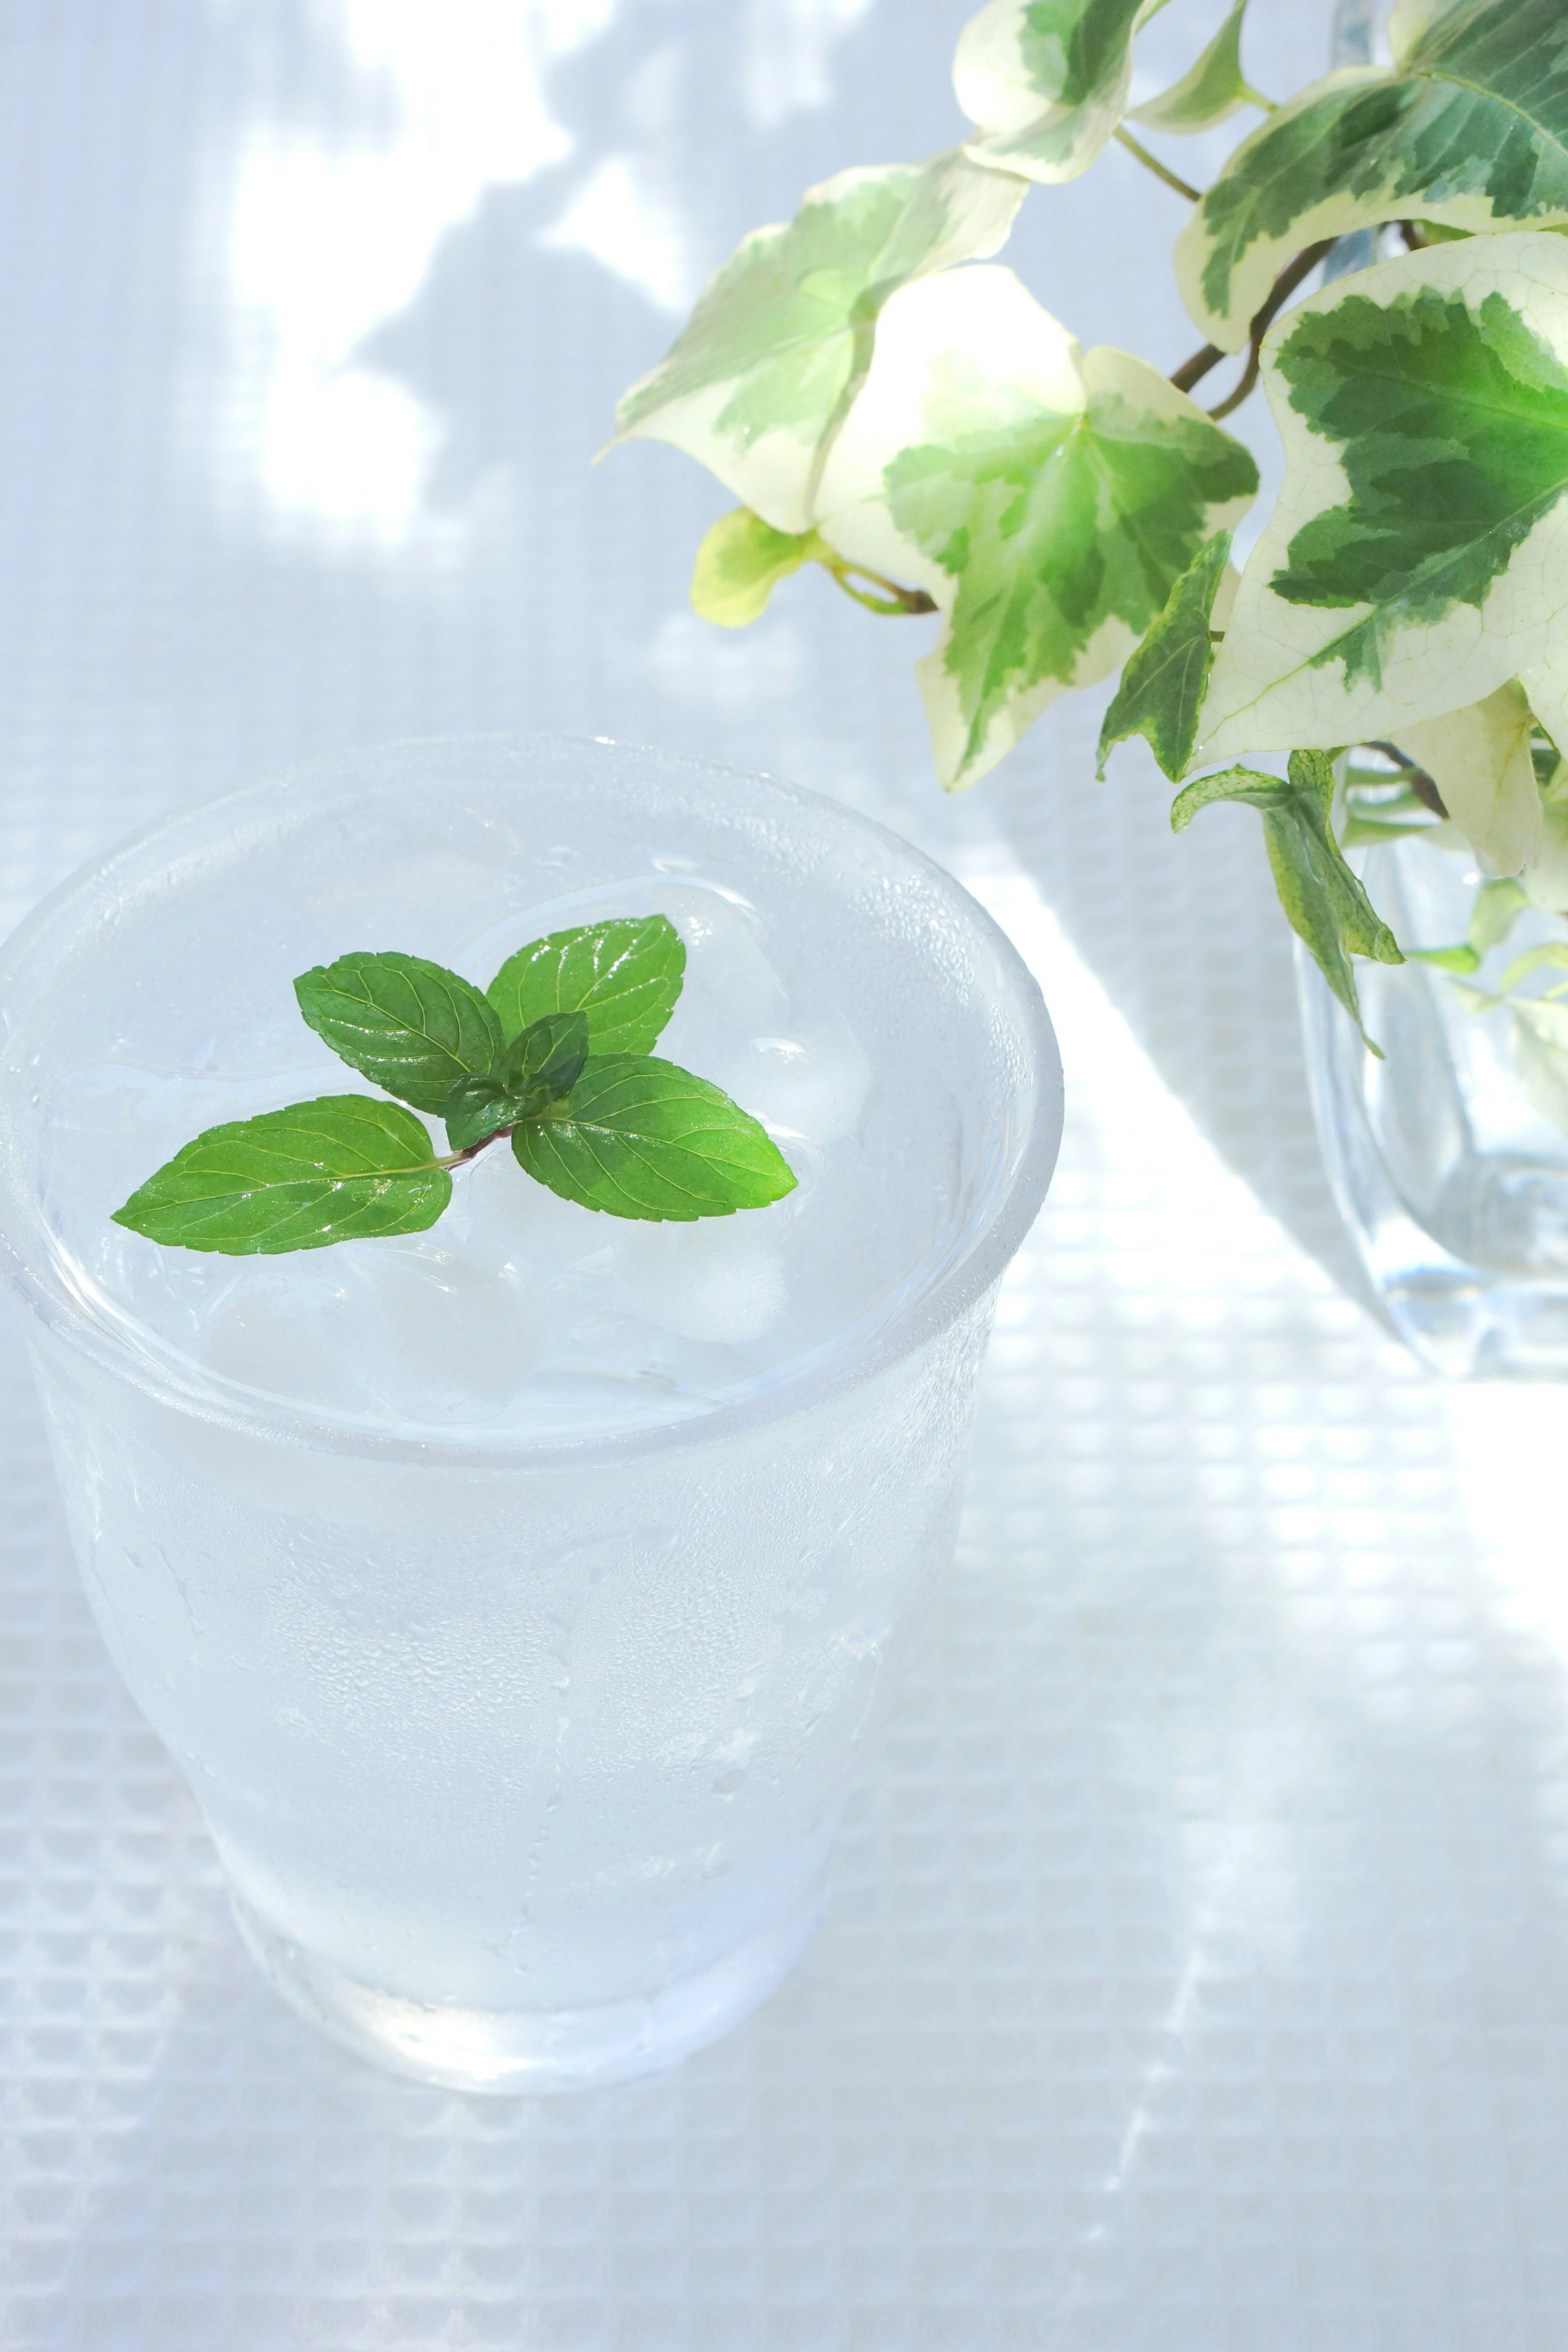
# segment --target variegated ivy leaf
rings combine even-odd
[[[1267,850],[1279,900],[1291,924],[1373,1051],[1380,1054],[1363,1026],[1352,955],[1396,965],[1405,960],[1392,932],[1377,915],[1360,881],[1343,857],[1330,824],[1335,785],[1331,761],[1320,751],[1292,752],[1286,780],[1239,767],[1199,779],[1178,794],[1171,812],[1173,830],[1184,830],[1202,808],[1219,800],[1237,800],[1259,808],[1263,818]]]
[[[1400,748],[1430,776],[1448,814],[1475,851],[1483,872],[1494,877],[1519,875],[1538,855],[1542,835],[1542,805],[1531,753],[1533,721],[1529,704],[1517,684],[1511,682],[1479,702],[1438,719],[1405,725],[1401,732]]]
[[[1288,459],[1280,502],[1247,564],[1201,720],[1201,756],[1221,758],[1291,746],[1401,740],[1407,727],[1486,699],[1516,677],[1553,740],[1568,739],[1568,238],[1519,232],[1441,247],[1337,281],[1272,329],[1264,345],[1264,379]]]
[[[698,548],[689,591],[691,604],[700,616],[724,626],[743,627],[762,615],[775,585],[819,552],[822,544],[814,531],[793,535],[778,531],[744,506],[723,516],[711,527]]]
[[[1103,149],[1123,115],[1131,82],[1132,37],[1165,0],[989,0],[961,33],[952,74],[960,107],[981,129],[966,151],[979,162],[1048,184],[1063,182],[1081,173]]]
[[[1258,475],[1251,457],[1146,362],[1105,346],[1086,354],[1005,268],[963,270],[904,289],[885,311],[873,370],[824,476],[822,535],[854,562],[926,587],[945,614],[941,640],[917,668],[942,784],[963,790],[987,772],[1057,694],[1106,677],[1135,646],[1205,540],[1237,521],[1255,493]]]
[[[1282,264],[1314,241],[1413,215],[1469,233],[1568,224],[1568,15],[1560,0],[1424,0],[1398,13],[1393,26],[1396,62],[1391,68],[1356,68],[1334,72],[1279,110],[1235,153],[1184,226],[1176,249],[1178,281],[1189,313],[1220,348],[1238,351]]]
[[[795,535],[810,529],[822,462],[870,363],[879,313],[890,294],[910,280],[995,251],[1005,240],[1028,183],[1011,173],[980,169],[958,152],[917,165],[847,171],[809,191],[793,223],[753,231],[709,283],[682,334],[659,365],[626,393],[617,410],[617,440],[642,436],[669,441],[700,460],[776,531]]]
[[[1166,604],[1129,661],[1101,728],[1097,772],[1102,779],[1110,748],[1134,734],[1143,734],[1167,778],[1179,781],[1190,762],[1200,711],[1213,661],[1213,613],[1225,577],[1232,534],[1221,531],[1209,541],[1174,585]]]
[[[1236,0],[1221,28],[1187,73],[1160,96],[1131,110],[1130,119],[1159,131],[1185,134],[1196,132],[1221,122],[1243,104],[1258,102],[1242,75],[1239,41],[1247,0]]]

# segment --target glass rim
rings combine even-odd
[[[852,1329],[785,1366],[772,1384],[682,1418],[563,1436],[370,1420],[275,1395],[209,1372],[157,1335],[94,1313],[60,1273],[35,1189],[0,1164],[0,1280],[56,1338],[165,1406],[266,1442],[355,1458],[457,1469],[543,1470],[619,1461],[723,1440],[797,1415],[879,1376],[954,1323],[1000,1277],[1035,1221],[1055,1168],[1063,1122],[1062,1071],[1055,1035],[1037,982],[1004,930],[956,877],[889,828],[830,797],[757,771],[616,738],[552,732],[499,731],[405,739],[299,761],[220,793],[190,800],[129,834],[67,877],[29,912],[0,947],[0,1037],[6,1034],[29,964],[79,928],[87,908],[193,824],[314,779],[356,768],[374,791],[373,767],[424,752],[499,751],[523,757],[580,749],[652,757],[681,771],[759,789],[813,820],[826,817],[891,849],[996,958],[1036,1070],[1034,1115],[1007,1181],[928,1286],[856,1344]],[[43,1245],[35,1265],[16,1232],[19,1202],[34,1211],[26,1221]]]

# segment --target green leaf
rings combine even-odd
[[[1331,74],[1279,110],[1237,150],[1184,228],[1176,252],[1178,279],[1188,310],[1213,342],[1237,351],[1283,263],[1311,243],[1412,215],[1471,233],[1568,225],[1568,17],[1560,0],[1448,0],[1435,9],[1402,11],[1395,21],[1396,63],[1391,68],[1350,68]]]
[[[805,533],[815,520],[820,467],[870,365],[879,313],[897,289],[913,278],[999,249],[1027,186],[1021,177],[981,169],[955,152],[917,165],[847,171],[811,190],[792,224],[761,229],[747,237],[706,288],[686,329],[659,365],[626,393],[617,411],[617,441],[640,436],[670,441],[694,457],[779,533]]]
[[[743,506],[721,517],[705,536],[698,550],[689,592],[691,604],[700,617],[727,627],[742,627],[761,616],[776,584],[822,551],[822,543],[814,530],[794,535],[777,531]]]
[[[966,151],[977,161],[1053,184],[1079,175],[1100,153],[1121,120],[1131,80],[1133,35],[1163,4],[1163,0],[989,0],[960,35],[953,69],[954,89],[962,109],[981,129]]]
[[[1240,800],[1261,810],[1270,866],[1283,910],[1373,1051],[1379,1052],[1363,1029],[1351,955],[1358,954],[1392,965],[1405,961],[1393,935],[1373,909],[1359,880],[1342,857],[1330,822],[1334,790],[1332,763],[1321,751],[1293,751],[1286,780],[1239,768],[1198,780],[1178,795],[1172,811],[1173,829],[1184,830],[1201,808],[1216,800]]]
[[[1568,968],[1568,940],[1549,940],[1536,943],[1512,961],[1504,970],[1498,983],[1497,994],[1500,997],[1511,994],[1527,979],[1544,970],[1562,971]]]
[[[1549,733],[1568,727],[1568,239],[1527,233],[1472,238],[1375,268],[1321,291],[1271,330],[1264,347],[1264,377],[1288,461],[1281,499],[1246,570],[1201,719],[1203,756],[1219,758],[1295,745],[1402,739],[1406,728],[1484,700],[1517,677]]]
[[[1518,881],[1505,878],[1483,882],[1476,892],[1468,935],[1468,945],[1479,961],[1494,948],[1503,942],[1530,901]]]
[[[1126,666],[1116,694],[1107,712],[1100,738],[1098,773],[1102,779],[1110,747],[1134,734],[1144,735],[1166,777],[1177,782],[1190,763],[1202,705],[1213,663],[1212,613],[1226,571],[1232,534],[1226,530],[1210,539],[1175,583],[1165,604]]]
[[[1514,1066],[1525,1098],[1537,1114],[1563,1133],[1568,1134],[1568,1007],[1526,1000],[1512,1005],[1511,1038]]]
[[[591,1049],[588,1018],[581,1011],[546,1015],[531,1024],[509,1046],[492,1073],[469,1076],[457,1082],[447,1097],[444,1116],[452,1150],[465,1151],[510,1126],[536,1116],[569,1093],[580,1076]]]
[[[1468,975],[1478,971],[1492,949],[1502,942],[1530,902],[1521,885],[1509,877],[1483,882],[1475,894],[1466,942],[1455,947],[1410,950],[1411,955],[1451,973]],[[1501,984],[1506,991],[1510,982],[1506,972]]]
[[[1531,751],[1533,719],[1528,702],[1517,684],[1510,683],[1479,702],[1436,719],[1404,726],[1399,747],[1430,776],[1448,814],[1474,850],[1484,872],[1492,877],[1517,875],[1536,857],[1542,838],[1542,811]]]
[[[1479,969],[1481,959],[1473,948],[1465,943],[1449,948],[1413,949],[1409,951],[1411,959],[1422,961],[1447,972],[1466,976],[1471,975]]]
[[[1521,877],[1521,885],[1531,905],[1549,912],[1568,913],[1568,803],[1549,799],[1542,808],[1542,842],[1535,860]]]
[[[359,1095],[321,1098],[210,1129],[190,1142],[114,1213],[114,1221],[160,1244],[229,1255],[282,1254],[348,1240],[419,1232],[436,1223],[450,1199],[451,1177],[435,1162],[429,1133],[419,1120],[400,1107]]]
[[[1103,677],[1132,651],[1205,542],[1244,513],[1258,485],[1253,458],[1145,362],[1104,346],[1086,354],[1005,268],[962,270],[904,290],[884,312],[874,369],[824,476],[822,535],[854,563],[924,586],[945,614],[939,645],[917,667],[943,785],[963,790],[993,765],[1058,693]]]
[[[500,1023],[485,996],[467,980],[437,964],[400,953],[353,952],[302,975],[293,983],[302,1017],[342,1059],[388,1092],[426,1112],[441,1113],[453,1085],[465,1076],[489,1070],[504,1043]]]
[[[1247,0],[1236,0],[1221,27],[1188,72],[1162,94],[1131,111],[1131,119],[1158,131],[1184,134],[1200,131],[1222,121],[1243,104],[1258,102],[1242,74],[1239,40]]]
[[[509,1040],[549,1013],[580,1012],[586,1015],[592,1054],[649,1053],[669,1018],[681,992],[686,959],[684,944],[668,919],[660,915],[643,919],[621,919],[563,930],[529,943],[507,961],[489,985],[488,995]]]
[[[512,1130],[512,1149],[522,1169],[559,1195],[591,1209],[642,1220],[684,1222],[765,1205],[794,1190],[796,1179],[763,1129],[714,1086],[658,1058],[616,1054],[591,1058],[569,1097],[542,1117]]]

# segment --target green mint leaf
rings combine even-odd
[[[624,1218],[685,1222],[765,1205],[794,1190],[796,1179],[762,1127],[714,1086],[658,1058],[618,1054],[590,1058],[569,1097],[542,1116],[513,1129],[511,1149],[525,1171],[566,1200]]]
[[[1131,80],[1133,35],[1164,0],[991,0],[961,33],[953,67],[954,88],[962,109],[980,129],[966,151],[978,162],[1016,172],[1043,184],[1058,184],[1082,173],[1107,144],[1123,113]]]
[[[450,1177],[435,1162],[430,1136],[421,1121],[399,1106],[360,1096],[342,1096],[300,1104],[208,1130],[184,1147],[114,1213],[114,1221],[158,1243],[229,1255],[281,1254],[353,1239],[423,1231],[436,1223],[450,1199]]]
[[[924,587],[945,614],[941,640],[917,667],[940,777],[947,790],[964,790],[995,763],[1056,695],[1105,677],[1133,650],[1205,541],[1238,520],[1258,488],[1252,457],[1146,362],[1103,345],[1086,353],[1007,269],[976,267],[905,289],[885,311],[871,373],[824,475],[822,535],[854,564]]]
[[[1263,815],[1267,849],[1279,897],[1291,925],[1309,948],[1333,992],[1351,1015],[1373,1053],[1380,1053],[1363,1028],[1351,955],[1355,954],[1394,965],[1405,960],[1393,935],[1373,908],[1361,883],[1342,856],[1330,822],[1333,795],[1333,763],[1323,751],[1292,752],[1288,781],[1239,767],[1198,780],[1178,795],[1172,811],[1173,829],[1183,830],[1202,807],[1220,800],[1240,801],[1258,808]]]
[[[1212,613],[1229,554],[1231,533],[1222,531],[1207,541],[1188,569],[1177,579],[1167,602],[1128,663],[1103,723],[1099,746],[1098,773],[1102,779],[1110,747],[1134,734],[1143,734],[1167,778],[1178,782],[1191,761],[1201,709],[1213,664]]]
[[[400,953],[353,952],[302,974],[293,984],[303,1018],[343,1060],[388,1092],[425,1112],[442,1113],[453,1086],[465,1076],[488,1072],[502,1053],[504,1038],[496,1013],[483,993],[459,975],[430,961]]]
[[[685,967],[685,946],[665,916],[614,920],[562,931],[531,942],[506,961],[486,993],[508,1039],[550,1013],[580,1011],[586,1016],[592,1054],[647,1054],[663,1030],[681,992]]]
[[[1568,634],[1550,625],[1568,555],[1568,239],[1537,233],[1474,237],[1365,270],[1312,297],[1269,331],[1263,373],[1288,461],[1279,503],[1247,567],[1215,666],[1201,726],[1203,757],[1219,759],[1313,744],[1403,739],[1406,728],[1453,712],[1456,681],[1475,709],[1516,679],[1548,733],[1568,729]],[[1502,812],[1516,851],[1528,819],[1527,738],[1508,718]]]
[[[1130,119],[1162,132],[1189,134],[1206,129],[1225,120],[1243,103],[1258,103],[1242,75],[1239,41],[1247,0],[1236,0],[1222,26],[1186,74],[1156,98],[1131,110]]]
[[[589,1024],[581,1011],[546,1015],[531,1024],[508,1048],[493,1072],[458,1080],[448,1097],[443,1115],[453,1150],[464,1151],[518,1121],[532,1118],[569,1093],[581,1074],[589,1054]]]
[[[700,617],[728,628],[745,626],[761,616],[776,585],[807,562],[827,551],[814,530],[794,535],[776,530],[743,506],[723,516],[710,528],[699,547],[689,593],[692,607]]]
[[[1281,266],[1310,243],[1416,215],[1461,231],[1485,232],[1568,224],[1568,21],[1560,0],[1450,0],[1394,12],[1394,66],[1340,70],[1280,108],[1233,155],[1184,229],[1175,252],[1180,289],[1192,317],[1219,348],[1238,351]]]
[[[627,392],[617,408],[617,440],[642,435],[671,442],[708,467],[731,491],[781,534],[799,535],[813,526],[821,467],[868,367],[880,309],[900,286],[922,275],[994,252],[1005,240],[1027,184],[1017,176],[980,168],[955,152],[916,165],[848,170],[810,190],[793,223],[752,233],[709,283],[682,334],[659,365]]]

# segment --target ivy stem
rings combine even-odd
[[[1175,192],[1194,204],[1202,200],[1203,192],[1194,187],[1163,164],[1131,134],[1122,125],[1119,125],[1114,134],[1118,142],[1156,176]]]
[[[1368,748],[1390,758],[1404,773],[1409,787],[1418,800],[1440,818],[1447,819],[1449,814],[1431,776],[1391,741],[1380,738],[1369,741]]]
[[[1222,420],[1248,397],[1258,381],[1262,339],[1284,304],[1331,250],[1335,239],[1323,239],[1302,250],[1278,277],[1267,299],[1250,323],[1247,365],[1235,389],[1207,414],[1213,421]]]
[[[1219,346],[1207,342],[1169,374],[1168,381],[1177,389],[1187,393],[1226,356]]]
[[[1277,102],[1270,100],[1243,79],[1239,87],[1238,95],[1248,103],[1270,114],[1279,110]]]
[[[935,601],[923,590],[905,587],[864,566],[829,561],[825,557],[817,558],[844,592],[865,608],[882,615],[892,616],[928,614],[938,610]],[[886,593],[879,597],[851,584],[851,572]]]

